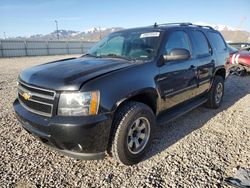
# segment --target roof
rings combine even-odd
[[[211,30],[216,31],[215,29],[210,26],[206,26],[198,25],[187,22],[188,23],[170,23],[158,24],[156,23],[153,25],[141,27],[133,28],[124,29],[119,31],[113,32],[116,33],[127,31],[146,31],[150,32],[155,31],[166,30],[172,28],[180,27],[184,27],[188,28],[189,27],[203,29]]]
[[[214,30],[214,28],[210,26],[199,25],[193,24],[189,22],[185,22],[181,23],[168,23],[158,24],[156,23],[152,26],[156,28],[158,27],[159,28],[163,28],[161,27],[165,28],[168,27],[166,28],[171,27],[189,27],[196,28],[194,27],[198,28],[209,29]]]

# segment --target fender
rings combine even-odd
[[[217,66],[214,70],[213,75],[213,79],[218,72],[219,71],[223,71],[223,74],[225,74],[223,78],[226,79],[226,70],[224,65],[220,65],[222,66]]]
[[[159,96],[160,96],[158,91],[154,88],[143,88],[145,89],[141,89],[133,92],[117,101],[113,106],[112,108],[112,112],[114,112],[123,102],[131,99],[137,96],[142,95],[148,95],[152,96],[153,97],[151,98],[156,97],[156,101],[155,101],[157,104],[157,100]],[[156,103],[155,105],[157,105]],[[157,109],[157,106],[156,107]]]
[[[217,74],[220,70],[221,71],[225,72],[223,74],[225,73],[224,77],[223,77],[225,81],[226,77],[226,70],[224,66],[219,66],[215,68],[213,74],[212,79],[210,83],[210,85],[208,91],[211,89],[214,79],[215,75],[219,75]]]
[[[80,91],[93,91],[100,90],[100,98],[99,113],[107,113],[114,112],[116,108],[126,100],[130,99],[137,95],[145,93],[149,93],[158,96],[156,86],[155,79],[159,72],[159,68],[157,66],[154,62],[149,62],[147,63],[139,64],[132,66],[106,74],[88,82],[83,85]]]

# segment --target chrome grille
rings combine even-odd
[[[18,86],[18,98],[21,105],[29,111],[37,114],[49,117],[53,116],[52,115],[53,109],[56,92],[54,91],[41,88],[29,85],[19,81]],[[26,98],[25,99],[25,94],[27,97],[27,95],[30,97]]]

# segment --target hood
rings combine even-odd
[[[120,69],[130,66],[134,65],[134,64],[126,60],[119,59],[115,58],[91,58],[84,57],[80,58],[73,59],[56,61],[32,67],[25,70],[20,73],[19,79],[24,82],[32,85],[44,88],[55,90],[79,90],[82,84],[89,80],[104,74]]]

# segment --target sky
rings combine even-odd
[[[121,27],[126,28],[151,25],[155,23],[184,22],[203,22],[213,24],[222,24],[248,31],[250,31],[250,0],[104,0],[18,0],[0,0],[0,38],[4,38],[4,32],[6,37],[27,36],[38,34],[47,34],[53,32],[56,28],[55,20],[57,20],[59,29],[82,31],[95,27]]]

